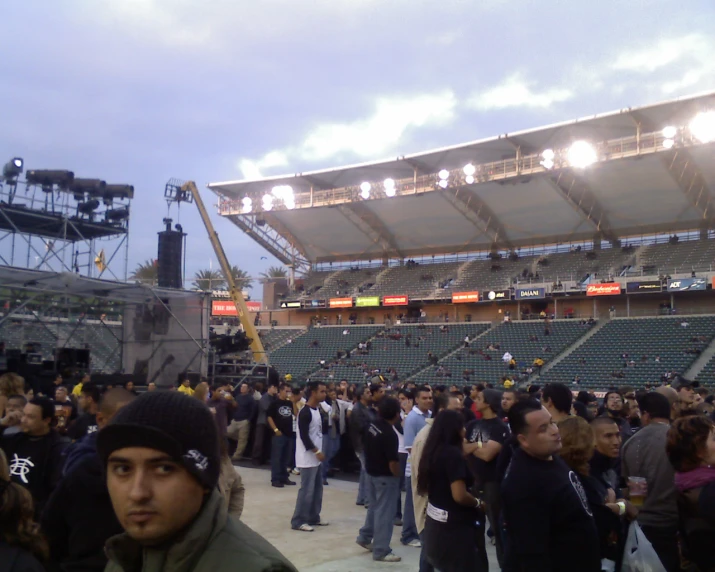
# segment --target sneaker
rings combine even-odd
[[[379,559],[375,559],[376,561],[387,562],[399,562],[401,561],[401,557],[392,552]]]
[[[284,488],[284,484],[279,482],[274,482],[270,484],[273,485],[271,486],[278,488]]]
[[[420,548],[422,547],[421,541],[418,539],[414,539],[407,543],[403,543],[403,545],[411,547]]]
[[[307,524],[303,524],[298,527],[299,528],[293,529],[296,530],[306,532],[313,532],[314,530],[315,529],[311,526]]]
[[[329,526],[330,523],[327,521],[322,521],[322,520],[316,523],[312,523],[312,526]]]
[[[295,486],[297,483],[293,481],[287,480],[285,481],[283,481],[282,484],[288,486]]]
[[[395,527],[396,526],[403,526],[403,522],[401,518],[395,518],[393,523]]]
[[[300,475],[300,470],[297,468],[293,468],[291,471],[292,474],[296,475]]]
[[[371,552],[373,548],[372,549],[372,544],[370,541],[369,543],[358,539],[356,542],[359,546]]]

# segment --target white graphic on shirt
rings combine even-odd
[[[24,458],[20,458],[15,453],[10,465],[10,476],[19,476],[21,481],[25,484],[29,483],[27,476],[32,468],[35,466],[30,457]]]
[[[194,449],[187,452],[183,457],[194,463],[197,470],[204,471],[208,468],[208,461],[207,457],[198,451]]]
[[[571,471],[569,473],[569,479],[573,487],[580,499],[583,507],[589,516],[594,516],[589,506],[585,491],[582,484],[579,479],[575,472]]]
[[[279,406],[278,411],[279,415],[283,417],[291,417],[292,415],[292,408],[287,406]]]
[[[98,432],[98,426],[96,425],[89,425],[87,428],[87,434]]]

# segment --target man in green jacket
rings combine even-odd
[[[126,533],[108,539],[106,550],[109,561],[104,572],[220,572],[240,570],[244,572],[296,572],[295,567],[277,550],[264,539],[240,521],[229,516],[225,502],[216,488],[220,470],[219,439],[213,415],[204,403],[178,392],[151,392],[142,395],[122,409],[98,436],[97,447],[107,475],[107,485],[115,513]]]

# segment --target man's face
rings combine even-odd
[[[472,386],[470,390],[470,397],[473,401],[476,400],[476,397],[478,393],[476,386]]]
[[[432,408],[433,399],[431,391],[420,391],[416,397],[416,405],[424,414]]]
[[[287,399],[288,389],[285,387],[283,387],[283,388],[279,390],[277,395],[280,400],[285,400]]]
[[[335,388],[331,388],[327,393],[328,398],[333,402],[337,400],[337,392]]]
[[[679,399],[681,404],[685,406],[693,406],[695,399],[695,393],[693,389],[689,387],[682,387],[678,392]]]
[[[694,400],[693,405],[696,407],[700,405],[700,404],[704,402],[704,397],[700,394],[696,392],[694,394]]]
[[[243,395],[248,393],[248,385],[244,383],[245,384],[241,384],[240,389],[240,394],[242,394]]]
[[[319,385],[315,392],[318,402],[322,402],[326,400],[327,391],[326,386],[321,384],[322,385]]]
[[[91,409],[93,402],[92,398],[87,396],[85,393],[80,393],[78,400],[78,405],[81,411],[88,413]]]
[[[464,408],[463,401],[460,397],[454,396],[450,396],[447,407],[448,410],[462,411]]]
[[[55,379],[54,381],[55,385],[61,385],[63,381],[62,375],[58,374]]]
[[[589,402],[587,405],[587,410],[591,418],[595,418],[598,414],[598,403],[594,401],[595,402]]]
[[[545,408],[527,414],[525,419],[528,425],[525,435],[518,435],[520,446],[528,453],[537,458],[546,459],[557,453],[561,448],[561,438],[558,429],[551,416]]]
[[[482,413],[489,409],[489,405],[485,402],[484,395],[481,391],[474,401],[476,410]]]
[[[274,396],[276,395],[278,390],[277,386],[276,386],[273,385],[268,387],[267,392],[269,395]]]
[[[617,424],[613,423],[599,423],[594,428],[596,447],[597,451],[606,456],[613,459],[618,458],[622,439]]]
[[[347,390],[348,386],[348,384],[347,380],[342,380],[339,385],[340,388],[340,392],[343,393]]]
[[[58,387],[55,392],[55,400],[58,401],[63,402],[67,400],[68,394],[67,389],[64,387]]]
[[[383,387],[379,385],[379,388],[373,391],[372,394],[372,400],[374,403],[378,403],[384,396],[385,395],[385,391]]]
[[[134,383],[131,381],[130,381],[126,383],[125,388],[128,391],[133,391],[134,389]]]
[[[502,395],[501,407],[504,412],[507,413],[516,401],[516,397],[514,393],[509,391],[505,391]]]
[[[612,393],[608,395],[606,406],[608,410],[616,411],[620,411],[623,406],[623,402],[622,397],[616,393]]]
[[[399,395],[399,399],[401,407],[401,409],[407,413],[411,410],[413,405],[412,401],[407,398],[404,394],[400,393]]]
[[[189,387],[190,385],[190,380],[186,379],[182,381],[182,385],[185,387]]]
[[[42,418],[42,410],[40,406],[28,403],[24,406],[23,413],[21,420],[21,428],[23,432],[31,436],[40,436],[45,434],[49,431],[49,427],[51,420]]]
[[[110,455],[107,470],[107,486],[117,518],[129,536],[145,546],[157,545],[170,539],[194,520],[201,508],[205,492],[197,480],[165,454],[157,450],[139,447],[130,447],[117,450]],[[182,498],[182,502],[175,501]]]
[[[156,390],[156,385],[154,382],[150,382],[147,387],[147,391],[151,392]]]
[[[6,414],[10,422],[10,426],[16,426],[20,425],[21,420],[25,403],[17,398],[12,398],[7,401],[6,407]]]

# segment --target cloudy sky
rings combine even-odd
[[[67,168],[82,176],[135,184],[136,191],[131,224],[129,268],[156,255],[156,234],[167,211],[162,189],[169,178],[195,179],[201,186],[211,182],[297,172],[406,154],[589,115],[715,89],[715,2],[702,0],[336,0],[25,0],[3,3],[3,30],[0,40],[0,163],[14,156],[24,157],[28,168]],[[277,262],[231,224],[212,215],[231,262],[256,275]],[[208,265],[213,253],[193,206],[171,214],[188,230],[187,276]],[[215,196],[204,190],[205,200],[213,205]]]

